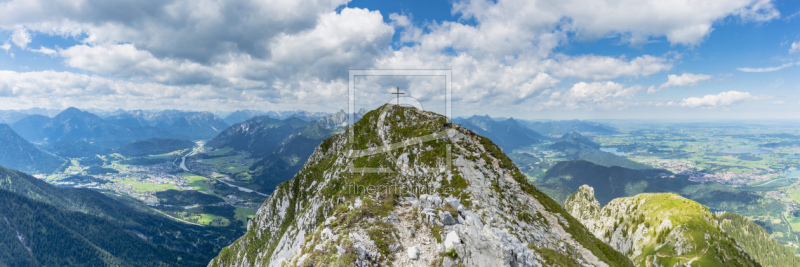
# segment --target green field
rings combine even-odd
[[[226,147],[221,149],[216,149],[212,151],[211,151],[207,154],[214,156],[220,155],[224,155],[229,153],[233,151],[233,148],[230,147]]]
[[[791,215],[792,214],[784,214],[786,215],[786,219],[789,223],[791,226],[793,232],[800,232],[800,217],[796,217]]]
[[[797,203],[800,203],[800,189],[796,189],[794,190],[787,190],[786,193],[788,195]]]
[[[204,214],[189,216],[191,217],[185,218],[189,221],[195,222],[199,224],[208,225],[212,225],[216,226],[220,226],[224,227],[230,225],[230,220],[226,218],[220,216],[209,214]]]
[[[225,172],[230,173],[239,173],[248,171],[250,167],[254,162],[254,160],[248,158],[244,158],[240,155],[231,155],[233,156],[228,156],[209,158],[200,159],[199,162],[205,164],[214,165],[218,167]]]
[[[187,179],[186,185],[190,186],[196,190],[199,191],[205,191],[209,190],[210,186],[206,177],[200,176],[193,173],[185,172],[181,174],[183,175],[183,177]]]
[[[179,190],[175,184],[168,183],[160,184],[154,184],[145,182],[141,182],[129,180],[121,180],[120,183],[127,184],[134,188],[138,192],[153,191],[151,192],[161,191],[165,191],[171,189]]]

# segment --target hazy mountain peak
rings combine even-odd
[[[75,117],[89,118],[101,120],[103,120],[98,116],[89,112],[83,111],[79,109],[74,107],[71,107],[66,109],[54,117],[54,119],[58,120],[64,118],[77,118]]]
[[[64,163],[64,160],[52,155],[43,152],[19,135],[7,124],[0,124],[0,166],[12,168],[29,173],[41,173],[48,174],[54,171]]]
[[[63,111],[61,112],[67,114],[75,113],[79,113],[83,112],[79,109],[75,107],[69,107]]]

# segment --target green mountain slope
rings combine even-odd
[[[183,223],[154,212],[143,204],[135,200],[108,196],[94,190],[82,188],[62,188],[53,186],[43,181],[20,172],[0,167],[0,190],[5,190],[23,197],[29,200],[43,203],[64,213],[78,212],[90,217],[104,220],[129,233],[133,233],[136,240],[143,240],[162,249],[166,253],[177,255],[184,253],[190,254],[186,260],[198,263],[206,261],[224,246],[228,244],[241,234],[239,227],[234,225],[229,227],[205,227]],[[15,215],[15,212],[7,212],[7,216]]]
[[[0,265],[17,266],[71,266],[75,265],[90,266],[200,266],[205,262],[202,257],[159,247],[105,219],[79,212],[64,211],[54,206],[42,203],[5,190],[0,190],[0,217]]]
[[[531,185],[500,148],[489,140],[458,125],[450,124],[443,116],[410,108],[386,105],[370,112],[352,126],[352,132],[346,131],[324,140],[293,179],[280,184],[249,223],[247,234],[225,249],[212,261],[211,266],[350,266],[435,266],[439,265],[488,266],[631,266],[631,262],[624,256],[596,238],[554,201]],[[452,166],[446,159],[448,146],[451,150]]]
[[[254,172],[254,182],[259,187],[261,192],[271,192],[279,184],[290,179],[297,173],[318,145],[325,139],[333,135],[334,133],[341,132],[347,124],[347,115],[343,110],[332,115],[319,119],[291,134],[277,144],[270,153],[265,155],[249,169]],[[298,120],[293,117],[286,120]]]
[[[39,173],[48,174],[54,171],[67,161],[43,152],[20,136],[6,124],[0,124],[0,165],[18,169],[28,173]]]
[[[721,214],[719,218],[721,222],[720,226],[731,237],[736,240],[744,250],[763,266],[800,266],[800,257],[792,252],[783,245],[776,242],[762,227],[739,214],[726,212]]]
[[[630,197],[614,199],[602,208],[594,197],[594,190],[588,186],[582,186],[578,191],[568,197],[562,206],[578,219],[596,236],[630,258],[637,266],[761,266],[722,229],[716,215],[712,213],[703,205],[675,194],[665,193],[645,193]]]
[[[207,143],[207,147],[220,148],[230,147],[236,150],[245,151],[257,157],[270,153],[284,140],[290,135],[308,125],[309,123],[296,118],[291,118],[284,120],[273,119],[267,116],[259,116],[231,126],[226,129]]]

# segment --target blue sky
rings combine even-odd
[[[394,1],[330,0],[265,1],[241,0],[201,4],[189,0],[149,1],[104,1],[100,2],[33,0],[0,2],[0,109],[51,108],[60,109],[72,106],[87,109],[167,109],[226,111],[246,108],[266,110],[305,109],[325,112],[347,109],[348,69],[453,69],[453,112],[460,116],[479,114],[535,119],[756,119],[800,119],[800,2],[785,0],[707,0],[645,1],[621,0]],[[376,78],[358,86],[359,104],[370,109],[387,101],[388,91],[397,86],[425,102],[439,103],[442,84],[431,80],[409,78],[404,80]]]

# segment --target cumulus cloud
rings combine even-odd
[[[225,79],[214,68],[187,60],[167,59],[161,59],[157,58],[147,51],[137,49],[133,44],[120,44],[118,45],[76,45],[60,51],[59,54],[65,58],[64,62],[67,66],[116,77],[135,80],[147,80],[167,84],[199,84],[203,83],[214,84],[221,84],[219,80],[213,78]]]
[[[40,46],[40,48],[38,49],[30,49],[30,51],[47,55],[52,56],[56,55],[57,53],[57,51],[46,47]]]
[[[466,103],[523,103],[559,94],[555,101],[586,104],[599,103],[580,96],[591,94],[604,99],[618,99],[637,92],[641,87],[596,81],[620,78],[639,78],[671,70],[675,60],[664,56],[644,55],[629,59],[624,56],[572,55],[553,54],[556,48],[572,41],[618,36],[632,45],[663,36],[673,45],[698,45],[713,29],[714,24],[728,18],[758,22],[771,20],[779,16],[769,0],[706,0],[646,1],[576,0],[556,1],[534,0],[455,0],[452,11],[458,20],[427,22],[417,26],[407,14],[390,14],[388,20],[377,11],[344,7],[348,0],[309,0],[287,1],[272,0],[194,1],[107,1],[13,0],[0,3],[0,29],[13,32],[9,43],[24,49],[32,42],[32,36],[43,34],[78,38],[81,44],[61,49],[40,48],[27,50],[62,57],[64,65],[88,72],[88,80],[114,88],[138,85],[150,88],[183,88],[184,94],[199,94],[225,102],[228,97],[265,101],[308,104],[313,108],[346,91],[347,69],[368,68],[423,69],[451,69],[455,71],[453,86],[456,100]],[[76,80],[75,84],[89,86],[86,76],[62,74],[47,75]],[[23,88],[26,81],[3,76],[6,88]],[[587,80],[568,88],[560,88],[562,80]],[[399,48],[392,47],[392,38],[399,34]],[[110,90],[122,96],[134,97],[138,94]],[[1,48],[9,52],[10,44]]]
[[[742,67],[736,69],[743,72],[759,73],[768,72],[772,72],[780,70],[785,68],[790,67],[795,65],[795,63],[789,62],[791,63],[786,63],[779,66],[771,67],[758,68]]]
[[[270,51],[263,48],[269,41],[282,34],[294,34],[314,27],[320,15],[331,12],[346,2],[342,0],[259,1],[255,0],[211,1],[200,2],[187,0],[166,1],[76,1],[40,0],[36,1],[12,1],[4,3],[0,12],[0,27],[8,28],[23,25],[30,30],[59,35],[88,35],[87,41],[94,43],[133,43],[159,57],[171,57],[203,62],[212,62],[231,53],[236,54],[242,53],[261,58],[268,56]]]
[[[791,53],[795,53],[800,52],[800,41],[796,41],[792,43],[789,52]]]
[[[45,106],[53,108],[64,108],[72,106],[90,107],[94,106],[101,107],[131,109],[139,109],[143,107],[162,109],[174,108],[178,105],[186,108],[218,105],[223,106],[229,105],[241,108],[256,108],[260,105],[268,104],[269,100],[255,94],[241,94],[222,90],[209,85],[190,85],[178,86],[149,82],[141,82],[121,81],[100,76],[67,72],[47,71],[18,72],[13,71],[0,71],[0,99],[4,104],[3,108],[12,109],[27,108],[33,106]]]
[[[672,74],[668,75],[668,81],[664,83],[657,87],[652,86],[648,89],[648,93],[654,93],[661,90],[672,87],[687,87],[696,86],[699,82],[711,79],[713,77],[709,75],[701,74],[684,73],[679,75]]]
[[[553,59],[544,62],[549,70],[556,76],[598,80],[609,79],[626,76],[629,77],[635,77],[648,76],[653,74],[671,69],[673,65],[666,58],[647,55],[642,56],[629,60],[625,60],[625,58],[616,58],[604,56],[588,55],[577,56],[571,57],[563,55],[558,55]]]
[[[32,40],[32,39],[29,32],[23,27],[19,26],[17,26],[12,33],[11,38],[12,43],[13,43],[17,46],[24,49],[28,47],[27,46]]]
[[[620,98],[629,98],[643,88],[639,86],[626,87],[622,84],[609,81],[604,82],[595,82],[589,83],[583,82],[575,83],[562,98],[567,108],[578,108],[590,104],[598,104],[607,107],[623,104],[623,102],[614,100]]]
[[[622,34],[632,43],[643,42],[654,36],[665,36],[672,44],[698,45],[713,29],[712,25],[719,20],[733,15],[745,21],[766,21],[780,17],[779,13],[769,0],[737,0],[727,1],[705,0],[680,0],[670,1],[648,0],[598,0],[533,1],[527,0],[511,0],[494,2],[487,0],[476,1],[457,1],[454,10],[483,23],[487,22],[491,28],[502,34],[507,32],[499,29],[503,24],[497,22],[505,21],[508,26],[515,28],[537,28],[558,26],[566,18],[568,27],[588,38],[598,38],[611,34]],[[504,18],[509,14],[514,14],[509,18]]]
[[[702,97],[691,97],[683,99],[681,103],[679,104],[680,106],[696,108],[699,107],[706,107],[729,106],[735,103],[748,99],[755,98],[748,92],[728,91],[713,95],[706,95]]]
[[[381,14],[377,11],[369,11],[365,9],[348,9],[343,10],[339,13],[327,13],[321,16],[316,27],[307,31],[292,35],[280,35],[269,45],[272,56],[269,63],[296,71],[307,69],[314,70],[317,77],[327,81],[345,75],[348,68],[353,69],[366,68],[373,65],[375,59],[390,42],[394,32],[393,28],[383,22]]]

